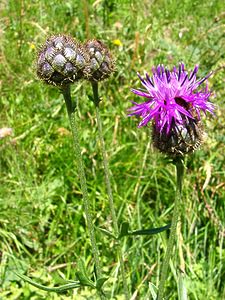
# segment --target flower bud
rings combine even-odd
[[[89,57],[89,63],[87,67],[85,69],[85,75],[88,80],[97,82],[105,79],[109,77],[114,70],[114,62],[108,49],[101,41],[97,40],[88,40],[84,45],[84,47]]]
[[[83,71],[87,64],[88,58],[82,46],[72,38],[70,36],[62,35],[56,35],[48,38],[45,43],[41,48],[38,54],[37,59],[37,74],[40,79],[49,84],[58,86],[62,86],[76,81],[83,77]]]
[[[200,121],[193,119],[188,119],[185,123],[178,125],[173,124],[168,135],[165,129],[160,132],[154,123],[153,125],[152,134],[153,144],[159,151],[169,155],[173,157],[180,156],[194,152],[201,144],[204,134],[201,123]]]

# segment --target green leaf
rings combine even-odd
[[[118,238],[109,231],[103,228],[96,228],[99,230],[104,234],[109,237],[115,239],[116,239]]]
[[[98,279],[96,285],[96,289],[100,291],[102,287],[106,280],[107,282],[108,278],[109,277],[102,277]]]
[[[129,233],[129,235],[150,235],[157,234],[166,230],[170,228],[171,226],[171,224],[167,224],[169,225],[166,225],[162,227],[156,228],[147,229],[132,231],[134,232]]]
[[[149,285],[149,289],[151,294],[151,298],[154,300],[157,300],[157,288],[154,284],[150,282]]]
[[[124,236],[141,235],[150,235],[157,234],[166,230],[170,228],[171,226],[171,224],[166,225],[162,227],[157,228],[143,229],[130,232],[128,231],[129,225],[127,222],[123,222],[121,226],[121,230],[118,239],[124,237]]]
[[[179,300],[186,300],[188,299],[186,286],[185,285],[185,281],[184,274],[179,274],[178,283],[178,292]]]
[[[129,223],[125,222],[123,222],[121,226],[120,234],[119,235],[118,239],[119,239],[125,236],[129,235],[128,228],[129,230]]]
[[[94,100],[93,96],[89,95],[88,96],[89,100],[93,102],[94,102]]]
[[[89,286],[93,288],[96,288],[95,285],[89,278],[85,277],[83,273],[79,271],[77,271],[76,274],[78,278],[79,282],[81,286]]]
[[[57,287],[47,287],[43,285],[37,283],[28,277],[24,275],[20,274],[16,272],[14,273],[23,280],[36,287],[40,289],[48,292],[52,292],[61,293],[71,289],[77,288],[81,287],[80,286],[79,282],[74,282],[76,281]]]
[[[80,283],[80,285],[85,286],[89,286],[95,288],[96,288],[95,284],[89,279],[85,268],[84,262],[80,259],[77,264],[79,271],[76,272],[76,274]]]

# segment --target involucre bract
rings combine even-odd
[[[84,77],[83,71],[87,65],[88,57],[84,50],[83,46],[71,37],[66,35],[55,35],[48,38],[41,48],[38,53],[37,60],[37,74],[39,78],[48,84],[58,86],[62,86],[67,84],[72,83]]]

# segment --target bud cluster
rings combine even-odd
[[[63,86],[67,84],[72,83],[81,79],[85,79],[94,82],[103,80],[109,77],[114,70],[114,62],[108,49],[101,41],[95,40],[90,40],[83,44],[79,43],[70,36],[62,35],[58,35],[49,37],[39,51],[37,58],[37,74],[39,78],[48,84],[51,84],[57,86]]]

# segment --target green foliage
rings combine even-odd
[[[88,38],[102,39],[109,46],[116,60],[116,72],[110,79],[100,84],[100,111],[102,115],[104,135],[113,179],[113,190],[119,223],[128,222],[130,230],[134,231],[139,228],[160,227],[171,222],[175,186],[174,167],[167,164],[162,155],[154,150],[149,142],[149,128],[136,129],[138,121],[127,117],[127,109],[131,100],[139,100],[130,91],[131,87],[141,87],[135,72],[150,71],[152,66],[162,63],[170,67],[183,60],[190,70],[196,63],[200,64],[200,76],[214,70],[208,86],[217,94],[212,100],[217,106],[216,115],[205,122],[207,137],[201,149],[187,158],[187,165],[182,206],[182,227],[178,235],[180,246],[178,254],[171,263],[172,273],[167,283],[166,299],[185,299],[185,290],[191,300],[215,300],[225,298],[223,279],[225,275],[224,235],[225,231],[225,170],[224,145],[225,141],[224,100],[225,57],[224,36],[224,1],[179,1],[172,0],[146,1],[85,1],[4,1],[0,2],[0,127],[12,127],[13,135],[0,140],[0,298],[12,300],[17,299],[31,300],[50,299],[96,299],[96,291],[87,287],[65,292],[61,295],[47,293],[29,285],[15,275],[15,271],[49,287],[62,285],[70,280],[77,281],[77,262],[83,258],[90,282],[95,282],[93,261],[86,229],[82,198],[72,146],[72,138],[63,98],[57,89],[43,84],[37,80],[35,73],[36,50],[49,34],[63,32],[83,41]],[[91,85],[81,82],[73,86],[72,96],[78,98],[82,152],[86,168],[89,192],[94,214],[96,228],[100,227],[108,233],[113,232],[104,180],[104,175],[99,146],[94,106],[87,96],[91,94]],[[155,299],[162,259],[165,252],[168,231],[156,235],[131,236],[122,238],[128,283],[134,299]],[[97,236],[105,278],[96,283],[100,289],[104,282],[104,291],[110,294],[110,299],[123,299],[121,281],[115,249],[117,243],[112,236],[97,231]],[[176,267],[177,263],[187,273],[183,276]]]

